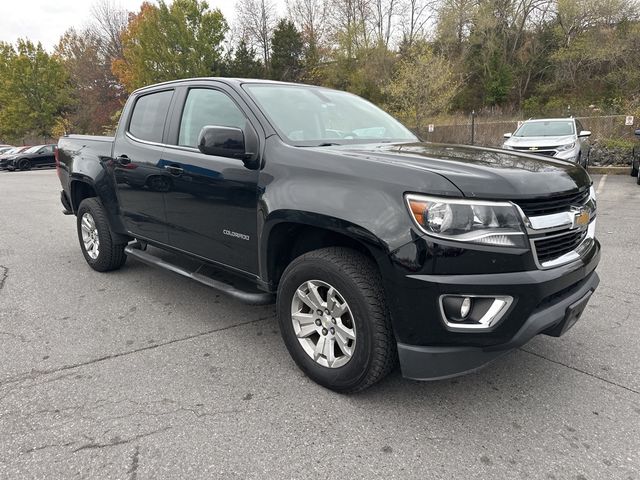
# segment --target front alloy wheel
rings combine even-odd
[[[354,352],[356,341],[356,327],[351,309],[338,290],[329,284],[319,280],[309,280],[299,286],[291,304],[291,318],[298,341],[306,353],[318,364],[330,368],[339,368],[348,363]]]
[[[380,273],[373,259],[360,252],[344,247],[327,247],[302,254],[293,260],[284,271],[279,282],[277,301],[277,309],[280,328],[286,347],[299,368],[311,379],[322,386],[344,393],[362,391],[383,378],[395,367],[397,360],[396,342],[391,327],[391,319],[386,303]]]

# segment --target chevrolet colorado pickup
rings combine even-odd
[[[595,239],[596,200],[591,178],[581,166],[557,159],[498,149],[424,143],[388,114],[355,95],[318,87],[254,80],[203,78],[162,83],[135,91],[125,105],[115,137],[65,136],[60,139],[56,155],[64,214],[75,214],[79,241],[85,261],[100,273],[122,267],[128,256],[201,282],[240,300],[255,304],[275,303],[284,344],[299,367],[315,382],[339,392],[358,392],[384,377],[399,361],[404,377],[425,380],[451,377],[475,370],[541,333],[559,337],[578,320],[600,280],[595,270],[600,258],[600,243]],[[232,281],[219,280],[220,269],[230,272]]]

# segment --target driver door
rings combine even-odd
[[[254,274],[258,272],[257,213],[257,193],[258,171],[246,168],[241,160],[219,156],[202,154],[197,148],[198,136],[203,126],[221,126],[242,128],[246,133],[249,120],[237,102],[223,90],[211,87],[197,86],[188,89],[176,111],[182,110],[182,115],[176,117],[177,138],[174,145],[168,145],[163,155],[164,161],[172,173],[171,186],[165,193],[167,224],[170,245],[203,258]]]

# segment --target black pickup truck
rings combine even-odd
[[[126,103],[115,137],[64,136],[59,142],[56,158],[64,213],[76,215],[80,246],[88,265],[100,272],[119,269],[129,257],[176,272],[252,304],[277,303],[278,320],[285,344],[296,363],[313,380],[338,392],[363,390],[386,375],[399,361],[404,377],[423,380],[446,378],[475,370],[540,333],[559,337],[577,321],[600,280],[595,270],[600,258],[600,246],[595,237],[596,200],[590,177],[582,167],[561,160],[495,149],[424,143],[384,111],[354,95],[319,87],[253,80],[201,78],[159,84],[135,91]],[[220,268],[235,282],[220,280]]]

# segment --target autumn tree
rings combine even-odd
[[[111,70],[112,59],[108,56],[110,51],[104,44],[105,39],[99,37],[90,29],[79,32],[72,28],[63,34],[55,50],[67,72],[74,89],[74,104],[66,118],[70,129],[76,133],[85,134],[102,134],[105,129],[111,122],[111,118],[116,111],[121,108],[125,100],[125,93]]]
[[[18,139],[31,135],[47,138],[51,136],[54,126],[60,121],[72,102],[72,93],[68,74],[57,55],[48,54],[40,43],[35,44],[28,40],[19,39],[15,46],[5,43],[0,44],[0,137]]]
[[[163,0],[159,0],[157,7],[145,1],[137,15],[132,18],[123,34],[123,59],[114,61],[113,71],[129,91],[148,84],[184,78],[215,75],[220,71],[222,58],[222,44],[229,27],[219,9],[210,10],[207,2],[202,0],[175,0],[169,5]]]

